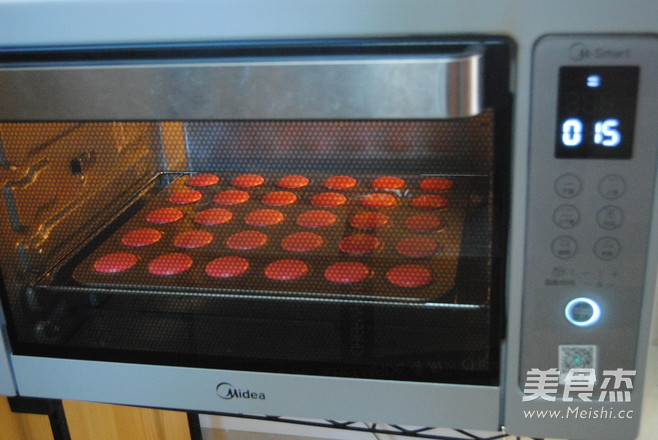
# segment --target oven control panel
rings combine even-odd
[[[632,381],[642,365],[637,365],[638,342],[650,326],[641,319],[646,300],[654,289],[652,280],[647,281],[647,262],[651,252],[650,239],[655,190],[658,141],[658,126],[656,122],[658,38],[642,36],[550,36],[540,40],[534,50],[531,120],[529,146],[529,174],[519,372],[518,383],[528,400],[603,402],[615,392],[613,403],[633,393]],[[551,386],[549,394],[528,394],[533,375],[539,374]],[[575,376],[579,381],[579,394],[572,391]],[[626,375],[615,382],[615,375]]]

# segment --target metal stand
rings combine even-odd
[[[22,397],[7,397],[11,411],[15,413],[48,415],[54,440],[71,440],[64,410],[61,400],[34,398]]]
[[[390,435],[420,439],[441,440],[496,440],[503,439],[512,440],[519,437],[510,436],[503,432],[497,432],[487,433],[479,432],[475,433],[460,429],[449,429],[426,427],[411,427],[395,425],[381,424],[368,424],[360,422],[325,420],[300,420],[286,417],[264,416],[245,414],[213,413],[211,415],[242,418],[270,422],[275,422],[293,424],[323,428],[338,429],[368,433],[372,433],[376,439],[377,434]]]
[[[369,424],[358,422],[345,422],[330,420],[300,420],[292,418],[241,414],[217,413],[212,413],[212,415],[231,417],[308,426],[371,433],[376,437],[379,434],[392,435],[419,439],[440,440],[494,440],[505,439],[512,440],[519,437],[508,436],[505,432],[492,433],[472,432],[460,429],[440,429],[428,427],[405,427],[397,425]],[[66,418],[61,400],[20,397],[8,397],[10,409],[16,413],[48,415],[54,440],[71,440]],[[191,440],[203,440],[198,413],[188,411],[187,416]]]
[[[190,440],[203,440],[199,418],[198,413],[188,412],[187,414],[190,436]]]

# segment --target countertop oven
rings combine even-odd
[[[655,202],[658,84],[658,6],[653,2],[572,2],[543,14],[544,2],[461,2],[333,2],[317,12],[309,2],[277,1],[257,6],[248,2],[80,2],[4,3],[1,7],[0,68],[1,299],[4,313],[1,392],[10,395],[88,400],[223,413],[250,413],[480,429],[506,429],[513,434],[585,438],[633,438],[638,424],[656,278]],[[539,416],[543,410],[558,411],[559,416]]]

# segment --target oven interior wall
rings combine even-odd
[[[491,314],[491,247],[492,235],[494,112],[489,109],[476,117],[441,121],[254,121],[18,123],[0,123],[0,182],[3,186],[2,235],[2,267],[14,351],[19,353],[258,370],[367,377],[490,383],[496,375],[497,352]],[[373,178],[392,175],[411,181],[430,176],[447,176],[467,187],[457,198],[464,214],[455,254],[456,268],[440,299],[410,291],[409,299],[386,301],[368,291],[381,288],[374,284],[354,290],[330,287],[328,300],[305,287],[264,293],[257,276],[230,292],[205,289],[203,282],[174,280],[164,287],[84,284],[74,277],[76,268],[109,236],[137,213],[149,197],[166,192],[171,183],[195,173],[216,173],[228,188],[233,175],[258,172],[272,178],[290,174],[306,174],[319,182],[333,175],[353,175],[367,186]],[[395,193],[404,199],[407,189]]]
[[[333,175],[349,173],[379,175],[388,173],[422,175],[450,174],[455,175],[490,175],[493,161],[492,143],[493,129],[492,111],[486,111],[477,117],[451,120],[329,121],[263,121],[189,122],[185,124],[189,166],[194,171],[285,172],[307,172]]]
[[[130,123],[109,122],[101,123],[0,123],[0,181],[3,191],[2,215],[0,219],[2,230],[3,261],[2,268],[6,287],[13,296],[71,251],[74,246],[103,224],[111,213],[117,211],[134,193],[136,188],[156,172],[166,166],[166,155],[162,145],[159,125],[152,123]]]

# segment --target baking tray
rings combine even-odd
[[[79,286],[126,291],[185,293],[242,297],[251,296],[300,299],[372,300],[414,302],[453,301],[448,294],[454,287],[460,258],[488,258],[488,255],[465,255],[462,248],[465,219],[474,210],[481,210],[488,202],[486,176],[406,175],[393,176],[367,175],[350,176],[354,186],[335,188],[333,174],[305,173],[302,179],[291,173],[259,172],[262,183],[249,187],[241,186],[244,172],[161,174],[159,180],[172,180],[163,189],[147,198],[143,189],[130,205],[142,205],[127,221],[112,223],[103,233],[104,239],[89,252],[79,258],[71,276]],[[240,248],[231,237],[250,231],[267,242],[249,249]],[[153,213],[163,209],[178,212],[180,218],[170,222],[154,222]],[[219,272],[208,269],[218,260],[249,263],[245,271],[221,265]],[[226,205],[226,191],[240,191],[248,195],[248,201]],[[301,219],[311,211],[324,211],[319,225],[310,225]],[[345,203],[327,206],[321,194],[339,194]],[[484,242],[481,248],[487,249],[491,234],[483,224],[480,236],[468,238]],[[105,265],[101,263],[116,254],[131,255],[127,262]],[[183,264],[170,267],[158,265],[154,260],[171,254],[174,262]],[[421,229],[408,219],[417,216],[434,219],[439,225],[425,222]],[[215,210],[217,224],[206,224],[200,220],[208,210]],[[261,210],[281,213],[272,217],[254,221],[254,212]],[[308,233],[311,240],[290,240],[290,235]],[[200,241],[181,238],[190,233],[200,235]],[[427,186],[427,182],[448,182],[445,187],[440,184]],[[143,234],[133,232],[144,229],[152,232]],[[352,270],[344,272],[344,265],[350,265]],[[353,243],[349,237],[361,236]]]

